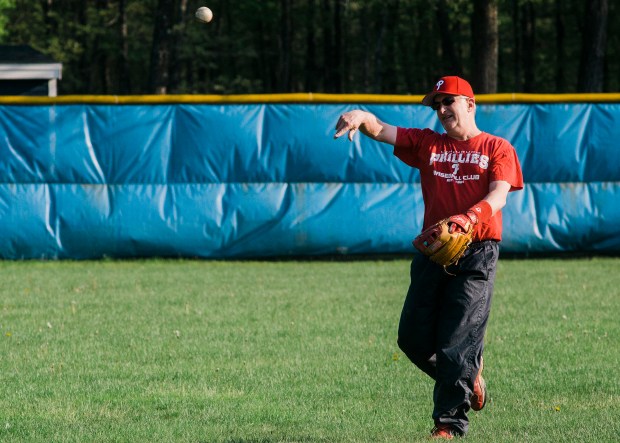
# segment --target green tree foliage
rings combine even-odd
[[[0,0],[0,39],[4,38],[8,33],[7,29],[7,25],[9,20],[9,13],[14,7],[14,0]]]
[[[588,71],[582,69],[584,40],[593,23],[587,23],[589,0],[464,0],[242,0],[237,2],[211,0],[208,4],[216,16],[210,24],[201,24],[193,18],[195,9],[206,4],[201,0],[0,0],[0,43],[28,44],[62,62],[64,67],[59,89],[61,94],[190,93],[215,94],[297,92],[420,94],[425,92],[439,75],[456,74],[472,79],[481,78],[480,45],[472,42],[480,36],[480,17],[475,16],[474,5],[494,4],[497,8],[498,47],[495,72],[485,65],[484,76],[495,75],[498,81],[488,80],[492,92],[576,92],[580,90],[579,76]],[[598,48],[603,57],[603,91],[618,91],[620,87],[620,4],[610,1],[608,5],[606,40]]]

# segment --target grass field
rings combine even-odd
[[[396,347],[397,320],[408,283],[408,260],[377,261],[235,262],[152,260],[83,262],[0,262],[2,285],[0,292],[0,442],[405,442],[428,441],[432,403],[432,382],[413,367]],[[595,258],[558,260],[501,260],[485,354],[485,373],[492,400],[482,412],[472,414],[468,442],[620,442],[620,258]]]

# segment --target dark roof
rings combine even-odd
[[[52,63],[58,63],[54,59],[34,49],[28,45],[0,45],[0,64],[11,64],[9,63],[23,64]]]

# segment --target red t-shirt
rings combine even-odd
[[[423,230],[445,217],[463,213],[484,198],[489,192],[489,184],[494,181],[507,181],[511,186],[510,192],[524,188],[520,165],[514,148],[507,140],[484,132],[466,141],[460,141],[428,129],[408,129],[398,127],[394,155],[407,164],[420,170],[422,193],[425,206]],[[502,227],[502,216],[500,210],[485,224],[478,224],[474,233],[474,241],[491,240],[501,241]]]

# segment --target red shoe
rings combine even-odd
[[[440,425],[433,428],[431,432],[431,439],[439,439],[452,440],[457,434],[450,426],[446,425]]]
[[[474,383],[474,387],[472,395],[470,399],[471,405],[471,409],[475,411],[480,411],[485,407],[487,399],[486,384],[485,380],[482,376],[483,365],[483,361],[481,358],[481,364],[479,372],[476,378]]]

